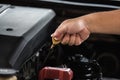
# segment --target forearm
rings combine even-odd
[[[119,34],[120,36],[120,10],[115,10],[113,11],[99,12],[86,15],[80,18],[82,18],[88,23],[86,23],[88,26],[88,31],[89,29],[91,33],[97,33],[112,34]]]

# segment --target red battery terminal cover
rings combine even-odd
[[[73,71],[69,68],[64,68],[50,67],[44,67],[44,68],[40,70],[39,76],[39,80],[53,79],[66,80],[72,80],[73,76]]]

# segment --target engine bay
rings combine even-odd
[[[83,43],[79,46],[71,46],[59,44],[57,45],[52,49],[50,48],[52,43],[51,37],[50,36],[51,34],[63,20],[95,12],[101,11],[112,10],[120,8],[119,5],[114,2],[114,4],[106,4],[95,6],[96,4],[91,6],[88,1],[87,3],[83,4],[84,3],[77,4],[75,4],[80,2],[78,1],[72,3],[66,0],[66,2],[65,2],[61,0],[56,1],[50,0],[40,0],[42,1],[32,0],[29,1],[25,0],[17,0],[12,2],[8,1],[3,1],[1,0],[0,9],[0,54],[1,52],[0,61],[0,75],[8,75],[16,75],[18,79],[19,80],[41,80],[39,77],[40,71],[45,67],[63,68],[67,69],[70,68],[73,72],[73,76],[72,80],[111,80],[115,80],[120,79],[120,57],[119,53],[120,43],[120,36],[118,35],[104,34],[91,34],[89,38]],[[56,79],[52,79],[52,80],[60,80],[55,78]],[[45,79],[46,80],[51,80],[51,79]]]

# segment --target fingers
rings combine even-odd
[[[65,34],[61,42],[63,44],[68,44],[70,39],[70,35],[69,34]]]
[[[55,30],[55,32],[50,36],[53,37],[57,40],[61,40],[65,34],[67,30],[66,26],[62,24]]]
[[[71,46],[74,45],[78,46],[79,45],[89,37],[90,32],[85,28],[82,30],[81,31],[81,32],[75,34],[71,34],[65,33],[66,34],[60,33],[58,32],[60,31],[56,31],[59,33],[56,37],[55,35],[55,38],[59,36],[59,38],[55,39],[57,40],[61,40],[61,43],[66,45],[67,44]],[[58,35],[60,34],[60,36]]]
[[[90,33],[87,29],[88,28],[85,28],[78,33],[73,34],[63,33],[65,34],[61,33],[60,34],[59,31],[58,29],[57,34],[58,32],[57,36],[55,36],[55,38],[58,37],[58,36],[60,37],[59,38],[55,40],[61,40],[61,43],[65,45],[67,44],[71,46],[74,45],[78,46],[79,45],[88,38]],[[60,36],[58,35],[61,34],[60,35]]]
[[[65,45],[67,44],[71,46],[73,45],[77,45],[76,46],[81,44],[83,41],[80,36],[79,34],[75,34],[69,35],[71,34],[65,34],[65,35],[62,40],[61,43]]]
[[[71,45],[76,45],[76,46],[80,45],[83,41],[80,36],[79,34],[72,34],[70,37],[70,39],[68,45],[73,46]]]
[[[82,43],[82,40],[79,34],[76,34],[76,38],[75,43],[74,45],[78,46],[79,45]]]
[[[88,38],[90,33],[87,28],[84,24],[83,22],[76,22],[76,18],[75,20],[73,19],[71,20],[67,20],[62,23],[55,31],[51,36],[55,39],[58,40],[60,40],[62,44],[67,44],[71,46],[74,45],[79,45]]]
[[[79,32],[79,34],[82,40],[84,41],[89,37],[90,33],[87,28],[83,28],[85,29],[81,30],[81,32]]]
[[[74,34],[65,34],[63,38],[62,39],[61,43],[63,44],[67,44],[71,46],[74,45],[78,46],[79,45],[83,42],[89,37],[90,33],[87,29],[88,28],[83,28],[85,29],[81,30],[81,32]]]
[[[73,35],[67,34],[63,37],[61,44],[62,43],[63,44],[67,44],[71,46],[75,44],[76,36],[76,34],[71,34]]]
[[[76,34],[72,34],[70,37],[69,44],[71,46],[75,44],[76,36]]]

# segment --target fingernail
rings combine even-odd
[[[53,34],[51,34],[51,37],[53,37]]]
[[[78,45],[79,45],[83,42],[79,42]]]

